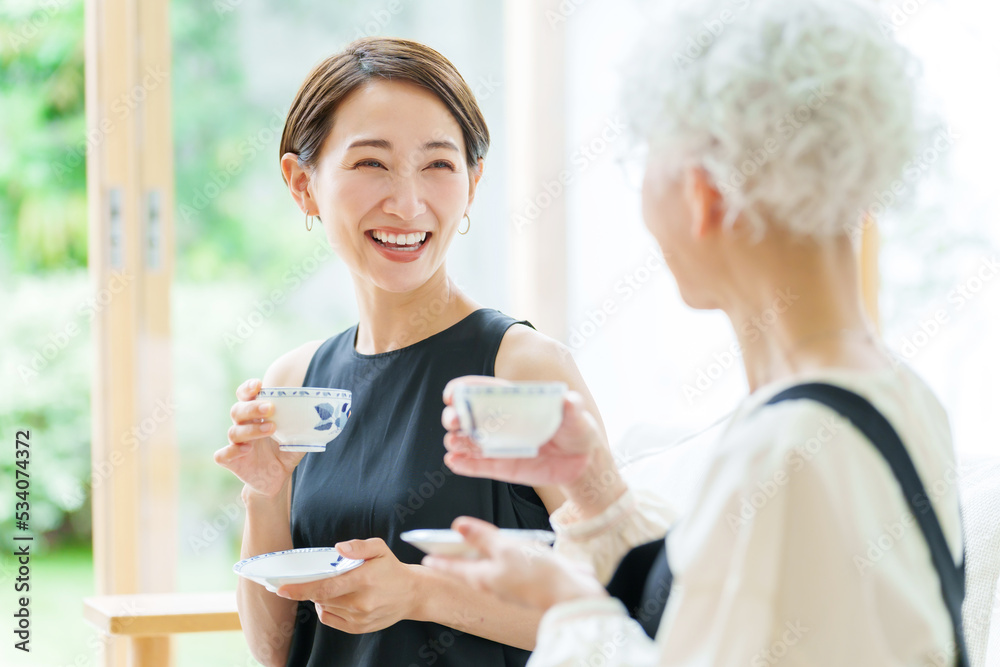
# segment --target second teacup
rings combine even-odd
[[[458,414],[462,429],[473,438],[488,458],[528,458],[537,456],[538,449],[554,435],[562,421],[564,396],[568,386],[561,382],[513,382],[506,384],[461,384],[455,387],[452,402]]]

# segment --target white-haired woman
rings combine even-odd
[[[678,518],[654,498],[631,493],[619,477],[594,420],[574,395],[567,399],[562,427],[535,460],[489,460],[461,433],[453,408],[445,408],[447,463],[456,473],[535,484],[558,483],[569,501],[552,516],[559,555],[525,553],[478,520],[460,519],[454,525],[488,557],[470,563],[430,557],[425,562],[545,612],[531,665],[560,665],[937,665],[954,664],[960,636],[962,538],[952,447],[946,413],[922,381],[887,355],[861,305],[852,237],[880,191],[892,187],[920,142],[911,59],[881,31],[871,2],[857,0],[759,0],[735,10],[730,2],[710,0],[674,12],[644,50],[630,103],[635,127],[649,149],[643,186],[643,215],[690,307],[725,311],[742,347],[750,391],[711,452],[708,470],[691,513]],[[778,294],[794,295],[791,304],[764,333],[746,325],[772,307]],[[724,25],[689,53],[684,47],[718,16]],[[589,560],[596,578],[566,557]]]

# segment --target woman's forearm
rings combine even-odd
[[[456,634],[467,633],[519,648],[530,650],[534,648],[538,626],[543,612],[502,601],[493,594],[473,589],[457,579],[419,565],[412,565],[422,584],[418,588],[420,599],[415,611],[415,620],[437,623],[449,627]],[[449,646],[454,638],[440,640],[441,647]]]
[[[611,452],[605,445],[596,448],[586,469],[574,482],[559,487],[567,499],[572,502],[574,520],[584,520],[596,516],[602,513],[625,493],[627,486],[620,474]]]
[[[267,667],[285,666],[293,632],[297,605],[295,601],[284,599],[268,591],[263,586],[240,577],[237,587],[237,600],[242,629],[253,657]],[[288,508],[288,493],[282,492],[277,499],[263,498],[244,489],[242,496],[246,509],[246,518],[241,553],[243,559],[261,554],[291,549],[292,545]]]

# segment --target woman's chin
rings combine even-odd
[[[394,272],[394,275],[386,275],[372,276],[371,280],[374,285],[385,292],[397,294],[404,294],[412,292],[418,289],[426,284],[431,277],[421,272],[412,272],[412,275],[398,275],[403,272]]]
[[[679,288],[679,293],[683,302],[690,308],[698,310],[712,310],[720,307],[716,300],[709,295],[695,290]]]

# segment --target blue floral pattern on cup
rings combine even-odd
[[[283,432],[280,424],[274,435],[282,451],[318,452],[324,451],[328,443],[338,436],[345,426],[351,412],[352,392],[344,389],[305,387],[272,387],[261,389],[258,393],[258,399],[273,399],[276,405],[287,405],[297,417],[287,424]]]
[[[351,391],[336,389],[313,389],[291,388],[269,388],[260,390],[258,394],[258,398],[263,398],[285,396],[304,396],[322,398],[347,399],[351,398]]]
[[[329,430],[335,425],[338,430],[342,429],[346,421],[350,414],[346,403],[341,405],[341,412],[346,414],[338,415],[335,419],[333,416],[335,409],[328,403],[324,403],[314,407],[321,420],[313,429],[322,431]]]

